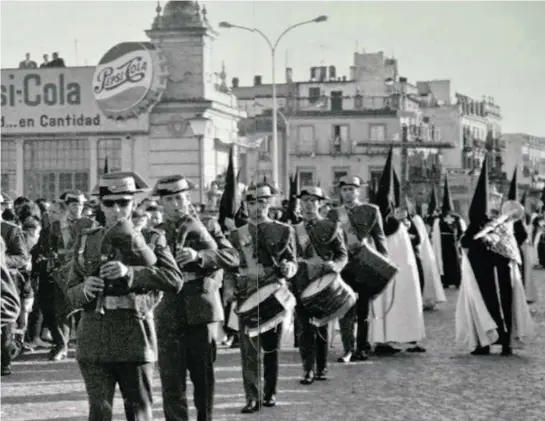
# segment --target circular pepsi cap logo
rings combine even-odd
[[[152,107],[159,101],[166,87],[167,74],[164,56],[153,44],[144,42],[125,42],[115,46],[106,53],[100,61],[94,72],[92,89],[98,106],[107,117],[118,120],[136,117],[140,114],[151,111]]]

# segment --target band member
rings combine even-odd
[[[186,380],[188,370],[194,388],[194,401],[199,421],[212,420],[215,379],[214,374],[214,364],[216,357],[216,341],[218,325],[225,318],[219,292],[223,276],[223,269],[233,270],[239,266],[238,254],[231,244],[225,237],[217,223],[205,227],[193,212],[189,193],[195,186],[180,174],[159,179],[151,195],[158,196],[164,211],[165,221],[156,228],[164,231],[169,245],[184,276],[185,284],[181,294],[166,294],[156,310],[158,329],[159,359],[159,370],[161,379],[164,411],[166,421],[188,421],[187,387]]]
[[[410,352],[426,352],[423,348],[415,344],[425,338],[422,299],[417,265],[406,226],[400,222],[394,213],[395,194],[393,190],[394,185],[393,180],[394,175],[392,161],[393,150],[391,148],[381,177],[376,200],[384,221],[384,231],[390,261],[398,268],[398,272],[380,295],[373,299],[371,306],[373,317],[371,321],[369,338],[372,343],[376,343],[375,356],[391,355],[400,351],[389,343],[410,343],[414,345],[406,350]]]
[[[498,223],[490,217],[492,207],[497,206],[497,197],[490,198],[488,188],[488,171],[487,158],[485,158],[469,210],[469,225],[462,239],[462,245],[467,251],[467,256],[479,288],[475,293],[480,292],[489,314],[497,326],[497,333],[498,341],[502,346],[502,355],[507,356],[512,355],[511,338],[513,331],[513,316],[523,313],[514,309],[514,305],[520,305],[521,300],[514,296],[519,290],[516,286],[520,279],[520,274],[516,265],[522,263],[517,243],[508,222]],[[479,345],[473,350],[472,355],[488,355],[490,351],[490,342],[484,343],[479,339]],[[473,238],[489,224],[493,228],[481,238]],[[524,330],[519,323],[517,327],[517,336],[524,334]],[[524,296],[522,300],[524,308],[524,313],[529,313]]]
[[[30,255],[27,248],[22,229],[13,223],[4,220],[0,218],[1,236],[5,244],[5,265],[17,287],[21,303],[21,310],[31,311],[32,303],[29,298],[32,296],[32,290],[28,288],[20,288],[25,283],[20,271],[26,271],[30,269],[31,261]],[[2,326],[1,337],[1,375],[11,375],[11,350],[13,343],[13,339],[14,331],[16,327],[16,323],[9,323]]]
[[[451,284],[458,288],[461,281],[461,252],[459,243],[466,226],[461,216],[455,213],[447,177],[445,176],[442,207],[440,216],[433,221],[431,239],[438,266],[442,279],[443,287],[448,288]]]
[[[246,201],[248,213],[248,224],[232,231],[231,238],[241,257],[239,275],[237,282],[235,296],[238,303],[242,303],[251,295],[264,285],[277,283],[287,289],[286,281],[292,278],[297,271],[296,250],[294,231],[289,225],[269,219],[268,214],[275,189],[266,183],[262,183],[256,186],[249,186],[246,193]],[[246,405],[240,412],[245,413],[258,412],[262,404],[268,407],[275,406],[276,401],[279,361],[278,361],[282,335],[282,328],[281,324],[255,337],[249,337],[245,320],[240,316],[239,321],[239,330],[243,380],[246,398]],[[261,397],[261,361],[263,361],[264,385],[262,402]]]
[[[129,172],[105,173],[94,193],[100,197],[100,205],[105,217],[105,227],[93,228],[83,232],[75,241],[76,254],[71,265],[65,292],[71,305],[75,308],[84,308],[77,334],[77,360],[85,383],[89,401],[89,421],[112,421],[113,396],[118,383],[122,394],[127,420],[152,421],[152,393],[153,365],[157,358],[157,350],[153,310],[160,298],[160,291],[179,292],[183,283],[181,274],[163,236],[157,241],[151,254],[156,260],[156,264],[129,265],[122,263],[129,253],[136,250],[149,251],[141,235],[135,230],[130,238],[136,240],[128,244],[127,253],[117,251],[115,259],[104,262],[105,239],[120,220],[129,220],[135,205],[134,194],[146,189],[147,185],[137,174]]]
[[[345,235],[345,241],[349,256],[349,262],[341,274],[343,279],[358,295],[357,303],[346,315],[339,320],[342,342],[345,354],[337,360],[340,362],[359,361],[367,360],[370,349],[370,344],[368,340],[369,326],[369,294],[358,278],[358,273],[352,269],[350,264],[356,257],[362,243],[366,242],[375,247],[377,251],[384,256],[388,255],[381,214],[378,207],[374,205],[360,202],[359,198],[361,183],[360,178],[347,176],[340,179],[342,206],[332,209],[328,217],[332,222],[340,223]],[[357,335],[354,334],[354,326],[357,322]]]
[[[299,269],[291,284],[295,296],[299,298],[303,291],[311,282],[328,273],[340,273],[347,263],[348,259],[348,254],[344,241],[342,229],[336,224],[320,216],[319,211],[322,201],[327,200],[321,187],[304,187],[298,196],[301,202],[303,222],[294,226],[298,245]],[[299,350],[303,365],[304,374],[300,384],[309,385],[316,380],[327,380],[327,360],[329,344],[328,335],[328,325],[317,327],[310,323],[311,317],[298,299],[295,318],[297,326]]]
[[[79,191],[67,191],[61,196],[65,199],[53,202],[50,214],[50,224],[42,232],[38,243],[32,252],[34,265],[32,270],[39,280],[38,300],[44,319],[44,324],[50,331],[54,344],[48,356],[51,361],[60,361],[66,359],[68,354],[68,345],[70,338],[71,317],[68,317],[72,310],[69,305],[63,292],[67,278],[75,240],[80,234],[96,225],[93,220],[81,216],[81,210],[85,201],[84,195]]]
[[[1,309],[0,320],[2,329],[6,325],[15,323],[19,315],[21,306],[18,288],[8,270],[5,259],[6,246],[2,237],[0,235],[0,258],[1,280]],[[5,375],[3,371],[1,375]]]

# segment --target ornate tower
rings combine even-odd
[[[171,101],[208,98],[214,90],[215,78],[212,68],[212,45],[217,33],[213,31],[208,21],[206,7],[201,8],[196,1],[169,1],[161,12],[161,8],[158,3],[156,10],[157,14],[152,24],[152,29],[145,31],[152,43],[157,44],[164,52],[168,65],[170,74],[165,95],[166,100]]]

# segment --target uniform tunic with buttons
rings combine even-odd
[[[78,330],[77,357],[78,361],[101,362],[155,362],[157,358],[157,347],[153,310],[159,299],[159,290],[175,293],[181,290],[183,283],[182,276],[162,234],[158,235],[154,247],[157,263],[152,266],[127,265],[130,270],[124,282],[126,286],[122,292],[116,292],[117,297],[122,297],[133,304],[131,309],[105,309],[104,314],[96,313],[97,299],[89,299],[83,291],[84,281],[87,276],[97,276],[101,264],[101,244],[106,229],[100,227],[86,232],[75,241],[75,254],[70,270],[65,292],[71,305],[75,308],[83,308],[83,313]]]

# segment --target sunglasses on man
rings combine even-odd
[[[129,206],[133,200],[129,199],[116,199],[114,200],[103,200],[102,203],[105,207],[110,208],[117,204],[120,208],[125,208]]]

